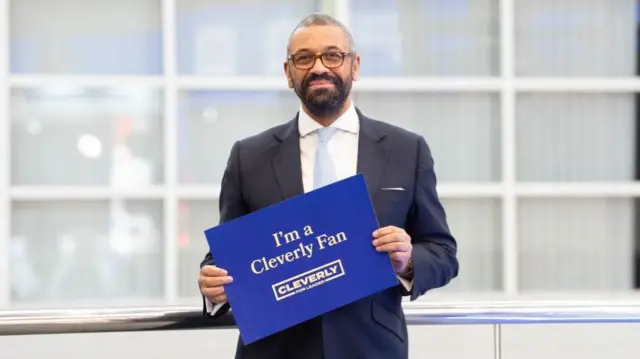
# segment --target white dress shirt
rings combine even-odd
[[[334,163],[337,180],[341,180],[356,175],[357,171],[358,145],[360,125],[359,119],[353,103],[344,114],[330,126],[338,129],[331,138],[328,145],[328,149]],[[316,150],[318,142],[317,130],[323,126],[308,116],[301,108],[299,112],[298,127],[300,138],[300,144],[301,164],[304,193],[314,190],[314,166]],[[224,302],[214,306],[207,298],[206,302],[207,310],[211,315],[224,305]],[[399,280],[406,289],[410,291],[412,287],[412,282],[404,278],[398,276]]]

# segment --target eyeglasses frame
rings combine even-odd
[[[348,57],[354,56],[356,54],[353,52],[331,51],[327,51],[319,54],[311,54],[313,57],[313,61],[311,62],[309,67],[298,67],[293,58],[301,53],[292,54],[288,57],[288,61],[291,61],[294,67],[300,70],[308,70],[312,68],[316,63],[319,58],[321,62],[325,67],[333,69],[338,68],[344,64],[344,60]],[[326,65],[321,57],[329,53],[336,53],[341,55],[342,59],[339,65],[331,66]]]

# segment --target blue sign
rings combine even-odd
[[[379,227],[363,175],[357,175],[262,209],[205,231],[205,235],[217,266],[226,270],[235,280],[224,288],[244,344],[250,343],[357,300],[398,284],[388,254],[377,252],[374,247],[372,233]]]

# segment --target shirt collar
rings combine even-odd
[[[355,107],[352,103],[344,114],[337,119],[331,126],[347,132],[357,134],[359,131],[359,118],[355,109]],[[298,128],[300,136],[304,137],[322,127],[320,124],[311,118],[300,107],[298,119]]]

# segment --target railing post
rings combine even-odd
[[[494,329],[494,355],[495,359],[502,359],[502,347],[501,324],[495,324],[493,325]]]

